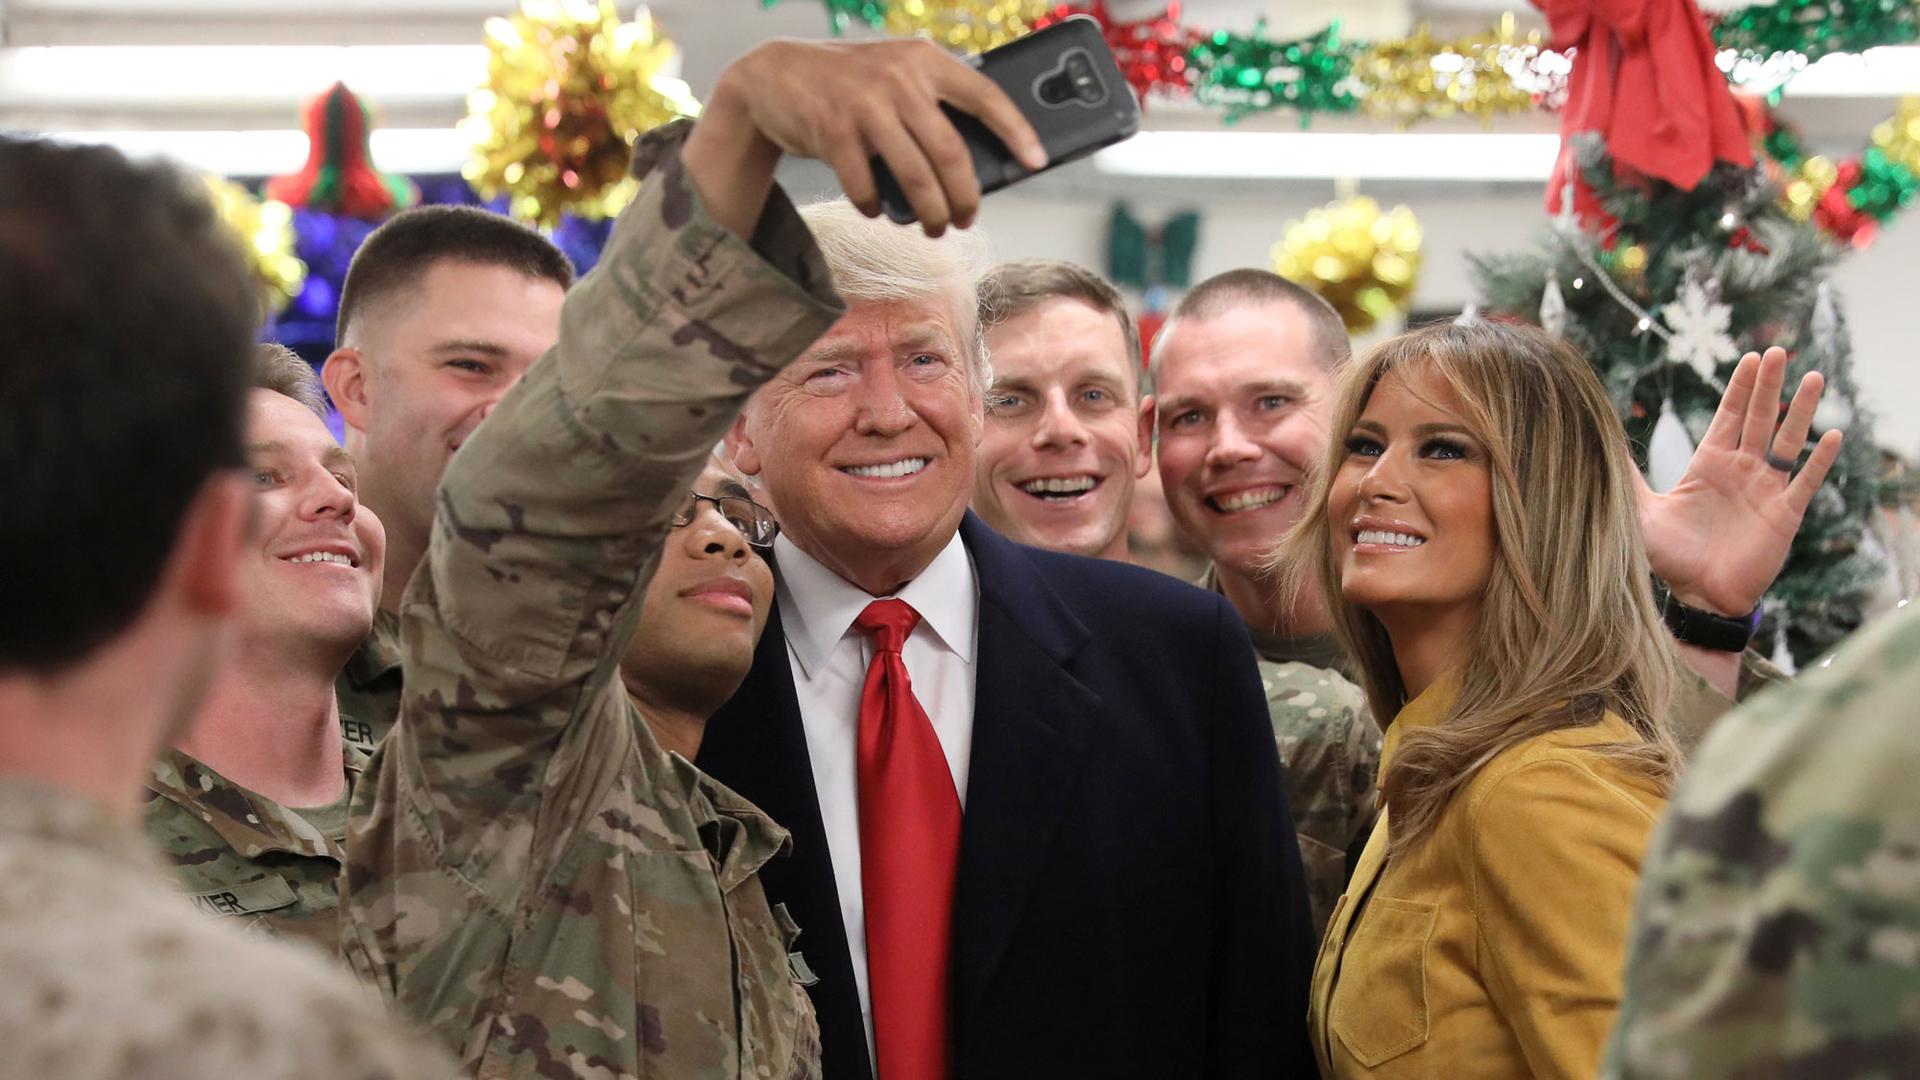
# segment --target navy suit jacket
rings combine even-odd
[[[1261,683],[1245,627],[1222,598],[1142,568],[1042,551],[1006,541],[969,512],[960,530],[977,572],[980,593],[974,731],[952,927],[954,1079],[1314,1076],[1306,1035],[1306,996],[1314,954],[1299,858]],[[761,871],[770,901],[785,904],[802,929],[796,946],[819,979],[810,990],[821,1022],[826,1080],[863,1080],[871,1069],[837,893],[777,605],[746,681],[707,728],[698,764],[791,830],[794,851]]]

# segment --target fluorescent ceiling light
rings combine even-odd
[[[0,49],[0,100],[12,107],[45,106],[249,103],[268,97],[316,95],[339,80],[373,102],[464,100],[466,93],[487,79],[487,47],[475,45],[313,46],[47,46]]]
[[[256,130],[252,131],[72,131],[47,133],[50,137],[73,142],[111,145],[132,158],[166,157],[188,168],[224,176],[259,176],[297,172],[307,159],[309,140],[303,132],[292,130]],[[471,142],[457,129],[384,129],[373,130],[371,148],[374,165],[382,170],[403,173],[457,173],[468,158]]]
[[[1559,135],[1547,133],[1360,133],[1200,131],[1154,131],[1141,134],[1098,153],[1093,160],[1097,170],[1114,175],[1186,178],[1262,179],[1392,179],[1448,181],[1546,181],[1559,151]]]

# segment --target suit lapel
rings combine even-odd
[[[770,902],[784,903],[802,930],[795,947],[821,979],[811,990],[823,1035],[825,1076],[870,1076],[866,1038],[832,864],[818,802],[777,602],[756,650],[754,665],[734,697],[710,720],[696,764],[763,810],[792,834],[793,850],[788,857],[772,859],[760,872]]]
[[[1070,672],[1068,664],[1090,638],[1086,629],[1050,589],[1028,557],[969,512],[961,533],[974,560],[980,591],[974,725],[953,926],[956,1006],[964,1017],[981,998],[1018,925],[1035,880],[1045,863],[1102,701]]]

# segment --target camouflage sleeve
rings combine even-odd
[[[1755,651],[1750,648],[1742,653],[1736,699],[1731,699],[1688,666],[1681,664],[1677,673],[1674,699],[1670,712],[1670,726],[1683,752],[1690,755],[1700,744],[1714,724],[1744,701],[1773,685],[1788,679],[1786,674]]]
[[[1591,753],[1556,751],[1525,763],[1472,792],[1469,811],[1472,847],[1468,862],[1481,968],[1491,1000],[1519,1044],[1531,1077],[1581,1079],[1594,1076],[1621,997],[1621,969],[1639,866],[1655,822],[1654,810],[1639,800]]]
[[[402,721],[388,741],[384,772],[400,774],[415,794],[391,812],[470,888],[497,902],[527,880],[526,851],[555,745],[614,675],[673,513],[746,397],[825,331],[843,310],[813,241],[783,193],[773,191],[751,245],[709,219],[678,156],[689,123],[655,130],[635,148],[634,171],[643,184],[617,224],[598,265],[570,291],[563,308],[559,342],[521,380],[455,456],[444,475],[428,555],[402,603],[401,652],[405,675]]]
[[[1913,703],[1920,698],[1920,607],[1864,629],[1831,658],[1732,714],[1709,737],[1680,785],[1646,862],[1621,1013],[1604,1076],[1641,1078],[1866,1077],[1910,1075],[1920,1059],[1920,803],[1913,791],[1920,768],[1920,730]]]
[[[1382,739],[1360,690],[1337,671],[1292,661],[1260,661],[1260,667],[1274,738],[1283,762],[1290,809],[1297,833],[1316,937],[1324,931],[1334,905],[1345,888],[1348,876],[1348,851],[1370,831],[1375,817],[1376,780]]]

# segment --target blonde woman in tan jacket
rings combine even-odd
[[[1596,376],[1572,347],[1534,328],[1484,322],[1432,326],[1384,343],[1346,373],[1336,405],[1335,440],[1303,519],[1277,556],[1298,585],[1319,586],[1378,717],[1389,717],[1379,779],[1385,810],[1334,913],[1314,974],[1309,1027],[1326,1077],[1593,1077],[1617,1007],[1624,946],[1640,860],[1681,760],[1666,720],[1677,663],[1655,602],[1636,511],[1636,472],[1622,429]],[[1781,433],[1782,445],[1800,445],[1813,409],[1798,396]],[[1716,422],[1738,426],[1747,401],[1731,393]],[[1808,468],[1793,485],[1809,497],[1825,470]],[[1748,358],[1739,377],[1751,392],[1758,358]]]

